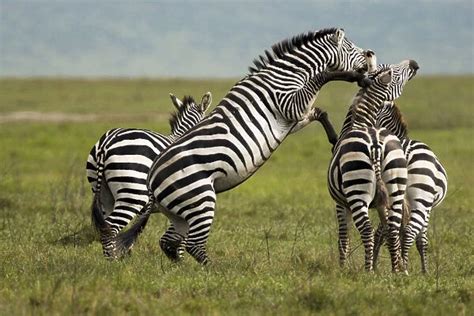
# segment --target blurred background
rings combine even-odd
[[[203,78],[242,77],[253,59],[280,40],[307,31],[330,27],[344,27],[349,38],[363,48],[370,48],[376,51],[380,62],[396,62],[406,58],[416,59],[421,64],[421,74],[473,74],[473,0],[442,1],[438,0],[386,1],[371,0],[361,1],[244,1],[240,0],[208,1],[81,1],[66,0],[52,1],[12,1],[0,0],[0,77],[52,76],[93,77],[178,77]]]
[[[472,234],[474,195],[474,137],[473,0],[453,1],[376,1],[372,0],[356,1],[99,1],[64,0],[0,1],[0,315],[163,315],[167,314],[234,315],[474,315],[472,276]],[[238,79],[246,75],[253,59],[280,40],[308,31],[342,26],[350,39],[361,47],[376,50],[379,62],[397,62],[408,57],[417,60],[421,67],[418,76],[406,86],[398,103],[409,125],[411,138],[427,142],[443,163],[450,177],[447,199],[432,213],[430,225],[429,275],[419,275],[417,254],[413,253],[411,277],[390,276],[388,252],[381,256],[381,269],[375,274],[362,273],[363,252],[356,229],[351,229],[353,249],[347,271],[338,270],[337,233],[334,204],[327,191],[326,174],[332,151],[322,127],[315,123],[287,138],[265,165],[245,183],[220,195],[209,246],[213,264],[204,270],[188,256],[180,266],[166,260],[157,243],[168,222],[161,216],[153,217],[131,257],[112,265],[103,260],[98,239],[90,224],[91,190],[84,171],[90,147],[111,127],[145,128],[168,135],[170,111],[175,111],[167,94],[200,96],[211,90],[215,107]],[[354,84],[337,82],[326,85],[315,103],[327,111],[338,132],[358,86]]]

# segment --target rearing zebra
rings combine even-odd
[[[446,195],[447,189],[447,175],[445,170],[432,150],[425,144],[419,141],[408,138],[408,131],[402,115],[398,107],[392,102],[386,102],[377,115],[377,121],[379,125],[386,128],[400,139],[402,143],[402,147],[406,156],[408,173],[408,179],[405,197],[408,203],[410,211],[410,218],[408,223],[402,231],[402,258],[405,271],[407,270],[408,254],[410,248],[416,240],[417,249],[420,255],[421,263],[421,270],[424,274],[427,270],[426,254],[428,242],[427,232],[430,215],[432,208],[440,204]],[[374,265],[375,265],[380,247],[383,242],[383,238],[380,227],[375,234]]]
[[[236,84],[207,118],[164,151],[153,164],[148,179],[148,187],[151,193],[151,200],[145,212],[128,231],[119,235],[109,250],[115,256],[120,256],[132,246],[135,239],[146,223],[153,201],[173,223],[160,240],[160,246],[170,259],[179,260],[184,248],[200,263],[207,264],[206,243],[214,216],[216,194],[231,189],[249,178],[270,156],[289,134],[309,123],[314,111],[310,109],[320,89],[314,78],[326,72],[329,80],[360,81],[366,77],[360,73],[347,71],[366,69],[365,59],[362,50],[345,37],[343,30],[333,28],[299,35],[274,45],[271,52],[266,51],[266,57],[261,57],[250,70],[250,74]]]
[[[344,265],[349,245],[347,231],[347,217],[350,213],[362,239],[365,249],[365,269],[370,272],[373,268],[373,256],[374,238],[373,231],[368,214],[368,209],[373,206],[377,208],[381,219],[387,229],[393,271],[399,271],[399,232],[401,223],[407,174],[405,157],[399,139],[387,130],[377,128],[376,117],[379,108],[383,105],[384,101],[393,100],[399,97],[406,82],[414,76],[418,68],[418,64],[412,60],[407,60],[395,65],[379,65],[378,70],[370,76],[373,80],[372,85],[359,91],[352,104],[339,138],[335,146],[328,173],[328,181],[329,191],[332,197],[337,204],[336,208],[339,231],[339,241],[340,263]],[[367,64],[372,64],[371,59],[375,59],[374,54],[367,54]]]
[[[122,228],[128,224],[145,205],[148,201],[148,191],[146,185],[146,178],[152,163],[159,154],[189,129],[201,121],[207,109],[211,103],[211,93],[209,92],[204,95],[200,104],[196,104],[192,97],[184,97],[183,102],[170,93],[171,99],[177,111],[170,117],[171,134],[167,136],[149,130],[125,128],[115,128],[106,132],[92,148],[88,157],[86,167],[88,181],[90,182],[94,196],[94,201],[92,205],[92,216],[93,222],[100,234],[102,245],[104,249],[111,237],[117,235]],[[104,250],[104,255],[108,255]]]

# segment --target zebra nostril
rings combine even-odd
[[[418,64],[415,60],[410,60],[409,62],[409,66],[414,70],[416,71],[417,70],[420,68]]]

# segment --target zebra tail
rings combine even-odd
[[[388,192],[385,184],[382,178],[381,173],[381,168],[379,159],[379,155],[374,154],[373,152],[371,159],[372,157],[372,161],[374,169],[376,180],[376,190],[374,199],[375,201],[375,205],[380,209],[386,209],[388,205]]]
[[[91,209],[91,217],[92,223],[96,231],[99,233],[101,241],[109,241],[113,237],[112,230],[109,224],[105,220],[104,216],[105,212],[103,211],[102,204],[100,200],[101,190],[103,175],[104,166],[103,157],[103,152],[99,149],[97,153],[96,170],[97,180],[92,204]]]
[[[105,257],[110,258],[117,258],[112,248],[115,235],[113,231],[111,226],[105,221],[103,214],[102,205],[100,201],[100,192],[94,194],[94,198],[92,204],[92,214],[91,218],[94,227],[99,234],[100,240],[103,246],[103,252]]]
[[[410,209],[408,201],[405,199],[404,199],[402,207],[402,225],[405,226],[409,223],[410,215]]]
[[[124,232],[119,233],[115,238],[114,243],[114,248],[113,253],[118,257],[122,257],[130,252],[135,242],[140,234],[144,229],[147,223],[152,212],[153,206],[153,202],[151,198],[144,208],[144,211],[139,214],[138,217],[129,229]]]
[[[102,203],[101,205],[100,198],[100,192],[95,192],[97,193],[94,193],[93,199],[91,207],[91,221],[96,231],[100,233],[105,229],[108,224],[106,222],[103,216]]]

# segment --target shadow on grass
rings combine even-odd
[[[83,225],[77,230],[64,236],[63,236],[56,240],[52,242],[54,244],[66,246],[82,247],[87,246],[94,242],[98,240],[97,234],[91,226]]]

